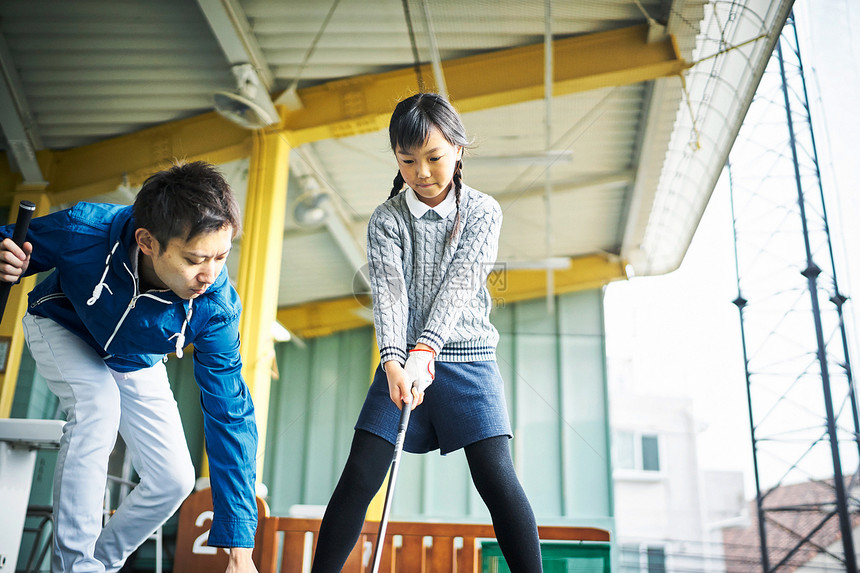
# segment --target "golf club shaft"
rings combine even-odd
[[[378,573],[382,555],[382,546],[384,545],[385,533],[393,499],[394,488],[397,476],[399,462],[402,452],[406,433],[412,408],[410,404],[403,404],[400,417],[393,458],[391,465],[389,480],[384,503],[382,517],[380,521],[379,530],[373,558],[372,573]]]
[[[21,246],[25,242],[29,224],[36,207],[34,203],[22,199],[19,206],[15,227],[12,238],[16,245]],[[0,281],[0,319],[2,319],[8,299],[9,293],[13,283]]]

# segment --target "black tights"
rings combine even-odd
[[[498,542],[510,570],[514,573],[540,573],[542,569],[536,522],[529,502],[514,471],[506,436],[497,436],[466,446],[465,452],[474,484],[489,510]],[[369,504],[383,483],[393,455],[393,445],[374,434],[356,430],[347,462],[326,510],[321,526],[311,573],[339,573],[359,536]]]

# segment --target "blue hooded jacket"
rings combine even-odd
[[[210,546],[253,547],[257,518],[255,495],[257,432],[251,395],[242,377],[239,335],[240,300],[229,281],[226,267],[202,296],[186,301],[168,289],[140,292],[137,268],[137,246],[131,206],[79,203],[72,208],[32,219],[26,238],[34,246],[26,275],[54,270],[29,293],[28,313],[54,320],[84,340],[116,371],[129,372],[152,366],[174,351],[181,358],[184,346],[194,343],[194,375],[200,388],[214,509],[214,516],[208,542]],[[11,237],[15,225],[0,227],[2,237]]]

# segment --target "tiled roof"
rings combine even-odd
[[[788,557],[779,572],[790,573],[824,551],[829,550],[841,557],[842,552],[839,520],[835,505],[836,497],[833,480],[821,480],[778,487],[764,494],[763,506],[766,516],[765,524],[769,564],[772,569]],[[727,573],[749,573],[762,571],[760,541],[756,503],[753,499],[748,506],[751,518],[749,527],[726,528],[723,532],[724,549]],[[851,517],[853,529],[860,526],[860,513],[855,502]],[[846,488],[851,485],[851,475],[845,478]],[[853,489],[855,493],[858,485],[855,481]],[[837,543],[835,550],[830,547]],[[808,536],[808,541],[801,543]]]

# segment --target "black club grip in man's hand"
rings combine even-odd
[[[30,221],[36,208],[35,204],[29,201],[23,200],[20,203],[12,239],[20,247],[25,241]],[[5,310],[5,309],[12,284],[4,281],[0,281],[0,320]]]

